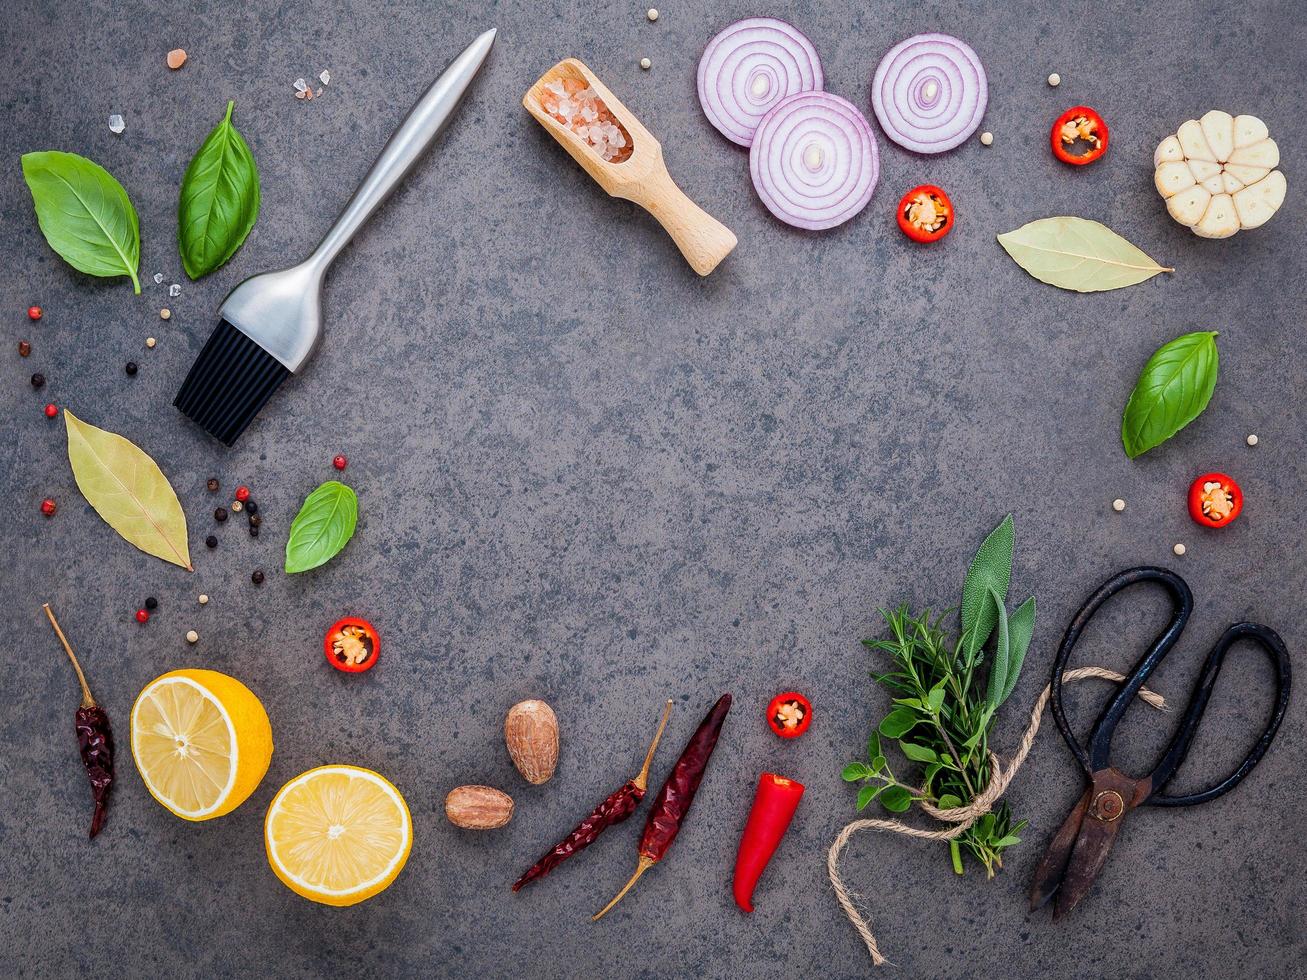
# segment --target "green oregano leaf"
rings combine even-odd
[[[845,766],[840,777],[847,782],[856,782],[866,778],[872,775],[872,771],[866,764],[854,762]]]
[[[989,594],[992,589],[1005,602],[1010,578],[1014,540],[1013,520],[1010,513],[986,538],[970,564],[964,584],[960,614],[966,652],[970,656],[985,645],[997,622],[997,615]]]
[[[880,722],[879,733],[886,738],[899,739],[916,725],[920,719],[911,709],[900,707],[895,709]]]
[[[860,789],[857,796],[856,805],[858,810],[864,810],[885,788],[883,784],[868,784]]]
[[[885,788],[879,795],[880,802],[889,811],[899,813],[904,812],[910,808],[912,800],[912,796],[909,790],[902,786],[894,785]]]
[[[80,155],[56,151],[24,153],[21,162],[24,178],[31,192],[40,228],[48,244],[69,264],[81,272],[98,277],[130,276],[136,294],[141,292],[137,275],[140,250],[140,233],[137,213],[122,185],[103,167]]]
[[[309,494],[292,524],[286,548],[285,569],[287,573],[303,572],[320,566],[340,552],[353,535],[357,524],[358,510],[357,496],[351,488],[336,481],[327,481]]]
[[[1219,357],[1215,341],[1217,331],[1203,331],[1183,335],[1161,346],[1146,363],[1124,409],[1121,428],[1122,443],[1128,457],[1135,458],[1172,437],[1205,410],[1215,388],[1219,366]]]
[[[900,742],[900,749],[907,758],[913,761],[928,763],[934,763],[938,761],[938,756],[935,751],[927,747],[907,742]]]
[[[181,186],[178,209],[178,245],[185,272],[193,280],[212,272],[227,262],[244,241],[255,224],[260,206],[260,191],[258,170],[248,145],[232,123],[234,101],[228,103],[225,117],[209,134],[187,167]]]

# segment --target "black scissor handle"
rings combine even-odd
[[[1179,729],[1152,775],[1153,793],[1143,802],[1158,806],[1185,806],[1207,802],[1233,789],[1258,763],[1274,739],[1287,708],[1291,685],[1290,657],[1282,641],[1274,629],[1245,621],[1229,627],[1209,654],[1200,677],[1192,693]],[[1206,707],[1228,650],[1241,639],[1252,639],[1269,655],[1276,669],[1276,695],[1271,714],[1264,730],[1244,760],[1227,778],[1203,791],[1182,796],[1169,796],[1158,793],[1172,778],[1183,763]]]
[[[1061,735],[1087,774],[1091,775],[1109,766],[1110,740],[1117,723],[1153,671],[1178,639],[1193,608],[1192,592],[1182,578],[1169,570],[1157,567],[1145,566],[1122,571],[1106,581],[1087,599],[1068,626],[1054,661],[1051,684],[1051,704],[1054,718]],[[1062,701],[1062,678],[1072,650],[1089,621],[1102,605],[1115,594],[1134,584],[1154,582],[1163,586],[1170,594],[1173,601],[1173,615],[1167,626],[1153,642],[1104,709],[1092,733],[1088,749],[1080,743],[1071,730]]]

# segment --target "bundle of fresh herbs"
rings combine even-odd
[[[852,762],[843,769],[843,780],[862,784],[856,799],[859,811],[877,799],[886,810],[900,814],[921,800],[940,810],[968,806],[991,780],[988,740],[999,708],[1013,691],[1033,634],[1036,601],[1030,596],[1009,616],[1006,607],[1014,544],[1013,521],[1010,515],[984,541],[967,571],[960,607],[960,635],[955,637],[945,625],[950,613],[912,612],[906,604],[882,613],[890,632],[888,638],[863,640],[865,646],[889,656],[892,669],[872,677],[894,694],[892,711],[882,719],[869,740],[866,761]],[[1009,807],[1002,801],[949,843],[954,871],[964,874],[963,849],[982,863],[991,877],[1002,864],[1002,851],[1018,842],[1025,820],[1014,823]],[[905,758],[924,767],[919,783],[893,772],[884,750],[886,742],[894,743]]]

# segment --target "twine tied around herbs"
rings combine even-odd
[[[876,967],[886,962],[866,919],[855,906],[854,898],[839,875],[838,862],[841,852],[855,833],[868,829],[891,832],[924,840],[943,841],[960,837],[982,816],[990,812],[1004,793],[1029,754],[1040,726],[1043,713],[1051,696],[1051,684],[1046,686],[1032,709],[1029,722],[1010,764],[1005,769],[995,753],[989,752],[991,775],[989,782],[967,806],[939,810],[924,799],[916,801],[930,817],[953,826],[935,831],[914,827],[895,819],[861,819],[850,822],[839,833],[828,851],[827,870],[837,899],[866,946]],[[1064,683],[1094,678],[1120,682],[1126,679],[1122,674],[1100,667],[1084,667],[1063,672],[1062,679]],[[1165,698],[1144,686],[1137,695],[1154,709],[1167,710]]]

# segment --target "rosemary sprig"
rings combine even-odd
[[[893,694],[893,707],[869,737],[866,760],[850,763],[841,774],[846,781],[861,783],[857,799],[859,811],[876,799],[890,812],[903,813],[921,799],[942,810],[968,805],[990,780],[988,739],[998,708],[1013,690],[1033,632],[1035,605],[1031,597],[1009,617],[1005,604],[1010,575],[1013,537],[1010,515],[985,540],[968,570],[960,613],[961,631],[955,639],[943,625],[948,615],[911,611],[907,605],[880,611],[888,629],[887,638],[863,640],[865,646],[889,657],[892,669],[872,677]],[[954,871],[962,874],[964,850],[982,863],[990,877],[1002,866],[1002,852],[1016,843],[1027,821],[1013,822],[1007,803],[1001,802],[949,845]],[[883,746],[888,739],[906,759],[923,767],[918,781],[898,777],[891,768]],[[985,650],[992,634],[995,640],[991,653]]]

